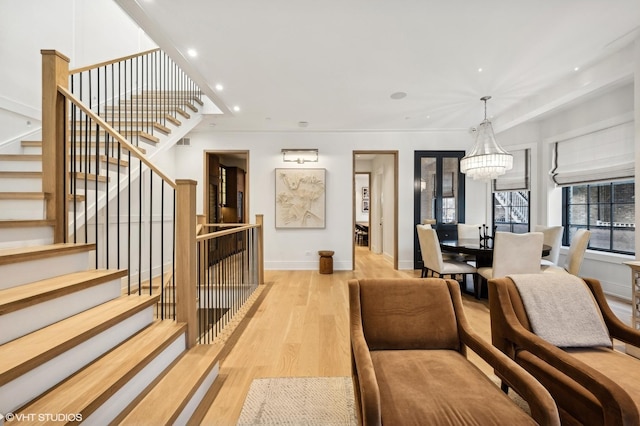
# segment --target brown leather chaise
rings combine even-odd
[[[530,424],[559,425],[558,410],[550,395],[534,378],[494,347],[472,332],[464,315],[459,286],[456,281],[437,278],[417,279],[365,279],[349,281],[350,321],[353,378],[360,424],[368,425],[479,425]],[[506,395],[477,367],[466,358],[467,348],[471,349],[509,381],[517,384],[520,393],[530,406],[532,418]]]
[[[492,336],[493,344],[527,370],[547,388],[556,401],[563,424],[610,425],[640,425],[640,360],[605,345],[582,346],[574,345],[553,345],[533,332],[536,328],[533,314],[524,307],[532,306],[522,302],[528,300],[514,281],[520,279],[516,276],[489,280],[489,294]],[[592,307],[609,340],[614,338],[636,346],[640,345],[640,332],[622,323],[609,308],[600,284],[597,280],[587,278],[581,279],[568,274],[562,274],[578,281],[589,298]],[[503,383],[519,391],[519,386],[503,376]],[[562,303],[546,301],[546,303],[566,312]],[[538,274],[541,285],[553,274]],[[573,326],[584,327],[584,321],[571,320]]]

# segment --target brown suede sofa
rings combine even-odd
[[[360,424],[368,425],[477,425],[532,424],[559,425],[558,410],[549,393],[531,376],[510,359],[471,331],[464,314],[459,286],[456,281],[437,278],[417,279],[365,279],[349,281],[350,325],[354,387]],[[519,392],[530,405],[531,417],[506,395],[478,368],[466,358],[467,347],[475,352],[511,383],[517,383]]]
[[[522,366],[547,388],[556,401],[563,424],[608,425],[640,425],[640,360],[607,346],[580,347],[575,346],[560,347],[550,343],[534,333],[531,321],[531,312],[526,309],[521,292],[510,276],[489,280],[489,293],[492,339],[494,345]],[[609,307],[599,282],[595,279],[583,278],[588,289],[585,293],[592,296],[596,303],[595,312],[599,311],[610,338],[618,339],[636,346],[640,345],[640,331],[627,326],[618,319]],[[503,384],[519,390],[519,385],[511,382],[508,378],[502,376]],[[538,274],[540,280],[545,280],[547,275],[556,274]]]

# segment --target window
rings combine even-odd
[[[502,192],[493,192],[493,222],[494,228],[498,231],[504,231],[518,233],[525,233],[529,231],[529,219],[530,215],[529,196],[529,191],[506,191]]]
[[[634,196],[635,186],[634,181],[625,181],[623,182],[614,182],[571,186],[563,188],[563,223],[565,230],[563,237],[563,245],[568,246],[575,231],[581,228],[589,229],[591,233],[589,245],[590,249],[626,254],[635,254],[635,200]]]

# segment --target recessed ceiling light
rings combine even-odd
[[[480,73],[484,70],[482,68],[478,68],[478,72]]]
[[[302,121],[298,122],[299,127],[306,128],[304,127],[308,127],[309,123],[305,121]]]
[[[238,112],[240,111],[240,107],[236,105],[236,106],[233,107],[233,111]]]
[[[187,53],[190,57],[196,57],[198,55],[196,50],[194,49],[189,49],[188,48]]]
[[[224,87],[222,84],[219,83],[215,85],[215,89],[218,91],[223,91]]]
[[[426,118],[429,119],[430,119],[430,115],[427,115]]]
[[[403,92],[395,92],[390,95],[390,98],[396,100],[402,99],[406,97],[407,95],[407,93]]]
[[[579,67],[575,67],[574,70],[574,71],[578,71],[580,68]]]

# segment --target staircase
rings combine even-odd
[[[38,141],[23,141],[15,153],[0,155],[0,192],[0,352],[0,412],[4,417],[0,422],[17,420],[24,424],[84,421],[88,424],[131,423],[159,424],[197,422],[199,409],[217,375],[220,346],[200,345],[187,349],[187,325],[170,319],[158,320],[159,294],[150,290],[164,285],[171,273],[166,271],[140,287],[151,291],[128,294],[129,272],[126,268],[101,267],[95,242],[54,243],[53,221],[44,219],[51,194],[43,191],[42,172],[42,143]],[[100,197],[110,198],[108,188],[122,190],[123,176],[132,165],[117,150],[101,148],[101,131],[85,131],[72,124],[70,133],[88,142],[81,152],[71,156],[76,163],[96,164],[95,168],[70,172],[76,192],[66,196],[70,223],[76,221],[79,214],[95,218],[102,214],[105,205],[98,204]],[[132,132],[140,151],[155,150],[174,133],[184,133],[189,129],[173,132],[183,121],[172,119],[149,125],[158,131],[155,135],[141,131]],[[199,111],[193,102],[185,102],[177,114],[188,121]],[[164,300],[163,307],[174,302],[173,296]],[[133,101],[124,101],[120,111],[130,106]],[[95,211],[86,207],[99,205]]]

